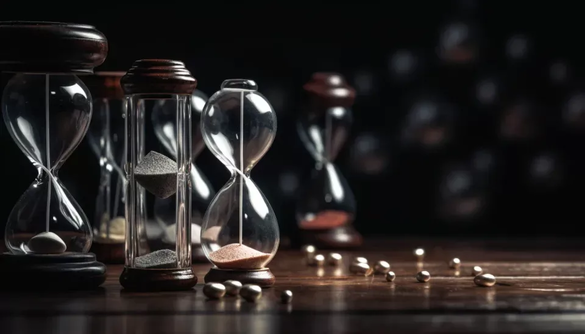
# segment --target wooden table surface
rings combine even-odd
[[[264,290],[262,298],[255,304],[233,297],[227,297],[221,300],[207,300],[201,291],[202,280],[210,265],[194,265],[200,281],[195,290],[186,292],[132,293],[122,291],[118,281],[122,266],[110,266],[107,281],[100,290],[87,292],[35,293],[0,293],[0,333],[239,333],[398,333],[511,333],[522,332],[545,333],[585,333],[585,243],[577,241],[546,241],[542,240],[469,242],[441,240],[376,240],[368,243],[368,249],[354,252],[341,252],[345,262],[338,268],[328,266],[321,268],[306,266],[299,251],[281,250],[269,265],[278,279],[275,287]],[[349,259],[359,255],[372,261],[387,260],[397,275],[395,282],[389,283],[380,275],[367,277],[348,274]],[[498,284],[491,288],[475,287],[470,271],[473,264],[498,277]],[[419,268],[412,251],[419,246],[427,250],[423,267],[433,275],[429,283],[418,283],[414,277]],[[279,293],[285,289],[293,290],[295,300],[289,305],[279,304]],[[460,257],[463,264],[459,273],[448,268],[447,263],[451,257]]]

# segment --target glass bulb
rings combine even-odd
[[[82,140],[88,128],[92,112],[91,95],[83,82],[73,75],[25,74],[17,74],[9,82],[4,91],[2,102],[2,110],[5,123],[12,138],[38,171],[38,175],[31,185],[21,197],[11,212],[6,226],[5,241],[9,251],[16,254],[39,253],[88,252],[92,241],[92,232],[87,218],[82,210],[62,184],[57,175],[60,168]]]
[[[262,269],[274,257],[279,244],[279,230],[276,217],[269,203],[263,194],[250,178],[251,170],[268,150],[274,140],[276,132],[276,115],[271,105],[263,95],[257,92],[257,85],[252,80],[235,79],[224,81],[219,91],[210,98],[202,113],[201,128],[205,142],[210,150],[230,171],[232,177],[213,199],[203,219],[201,237],[203,250],[208,259],[219,269]]]
[[[205,146],[200,129],[201,114],[208,98],[202,91],[194,90],[191,100],[192,109],[192,157],[193,161],[190,174],[192,198],[191,233],[191,244],[200,245],[201,223],[205,212],[215,194],[215,191],[206,177],[194,162]],[[177,159],[176,109],[174,104],[168,100],[160,100],[154,105],[151,117],[155,135],[173,159]],[[164,232],[159,236],[164,244],[175,244],[176,234],[175,225],[176,195],[164,199],[156,198],[154,202],[154,219]],[[197,248],[193,248],[194,253]]]

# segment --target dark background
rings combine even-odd
[[[363,234],[511,236],[551,235],[578,236],[585,214],[582,204],[585,162],[581,148],[585,142],[585,88],[583,80],[583,32],[578,1],[425,1],[365,3],[359,2],[331,5],[276,3],[267,7],[217,2],[213,4],[158,2],[151,5],[80,3],[61,8],[53,4],[43,9],[34,4],[0,2],[0,19],[60,21],[93,24],[109,38],[109,57],[98,70],[126,70],[139,58],[165,58],[183,60],[199,82],[199,89],[211,96],[225,79],[242,77],[255,80],[278,114],[278,136],[272,148],[251,174],[272,204],[285,234],[293,232],[295,196],[314,164],[296,134],[295,123],[302,86],[315,71],[335,71],[343,74],[359,94],[353,109],[355,120],[351,136],[336,162],[356,195],[358,207],[356,226]],[[0,130],[2,153],[2,201],[0,205],[0,221],[7,218],[13,205],[33,180],[36,172],[2,126]],[[85,141],[62,167],[60,177],[88,215],[92,218],[98,178],[98,162]],[[218,190],[228,180],[228,171],[206,150],[196,161]]]

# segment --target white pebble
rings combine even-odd
[[[355,262],[350,265],[350,272],[356,274],[362,274],[366,276],[370,276],[373,272],[373,269],[366,263]]]
[[[293,295],[292,291],[288,290],[286,290],[281,293],[281,301],[283,304],[287,304],[291,303],[292,299],[293,299]]]
[[[342,263],[342,258],[341,254],[337,253],[330,253],[328,257],[328,261],[329,265],[336,266]]]
[[[228,280],[223,283],[226,289],[226,293],[231,296],[236,296],[238,295],[240,290],[242,287],[242,283],[238,281],[234,280]]]
[[[60,254],[65,252],[67,247],[64,241],[56,234],[52,232],[42,232],[32,237],[28,242],[27,246],[31,252],[41,254]]]
[[[315,247],[312,245],[306,245],[301,248],[302,253],[306,256],[312,256],[316,251],[316,247]]]
[[[474,277],[474,282],[477,286],[486,287],[491,287],[495,285],[496,283],[496,277],[491,274],[482,274]]]
[[[429,272],[427,271],[421,271],[416,275],[416,279],[420,282],[428,282],[431,278],[431,276]]]
[[[384,261],[378,261],[375,265],[374,267],[375,273],[380,274],[385,274],[390,271],[390,265],[388,262]]]
[[[262,290],[258,285],[246,284],[240,290],[240,296],[249,302],[254,302],[258,300],[262,295]]]
[[[415,249],[414,254],[417,258],[419,261],[423,259],[425,254],[425,253],[424,249],[420,248],[416,248],[418,249]]]
[[[325,257],[321,254],[316,254],[318,255],[314,255],[310,262],[310,265],[315,266],[323,266],[325,262]]]
[[[225,295],[226,291],[226,289],[224,285],[219,283],[206,283],[203,288],[203,292],[205,296],[211,299],[217,299],[221,298]]]
[[[480,275],[483,271],[483,269],[479,266],[474,266],[472,269],[471,275],[474,276]]]
[[[459,258],[453,258],[449,263],[449,267],[452,269],[459,269],[461,265],[461,262]]]

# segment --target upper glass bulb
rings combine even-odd
[[[37,253],[44,254],[56,254],[66,252],[87,252],[91,246],[92,234],[89,222],[83,211],[64,187],[58,177],[59,169],[82,140],[89,126],[92,112],[91,95],[83,82],[73,75],[25,74],[17,74],[9,82],[4,91],[2,102],[2,112],[5,123],[12,138],[38,171],[38,176],[17,202],[8,219],[5,232],[5,243],[10,252],[17,254]]]
[[[254,81],[241,79],[225,80],[220,90],[209,99],[203,111],[201,121],[201,130],[206,144],[211,151],[230,171],[232,177],[213,199],[204,217],[201,236],[203,250],[208,259],[219,269],[262,269],[274,257],[279,244],[279,230],[276,217],[268,201],[259,189],[250,178],[251,170],[268,150],[274,140],[276,132],[276,115],[271,105],[263,95],[257,92],[257,86]]]

